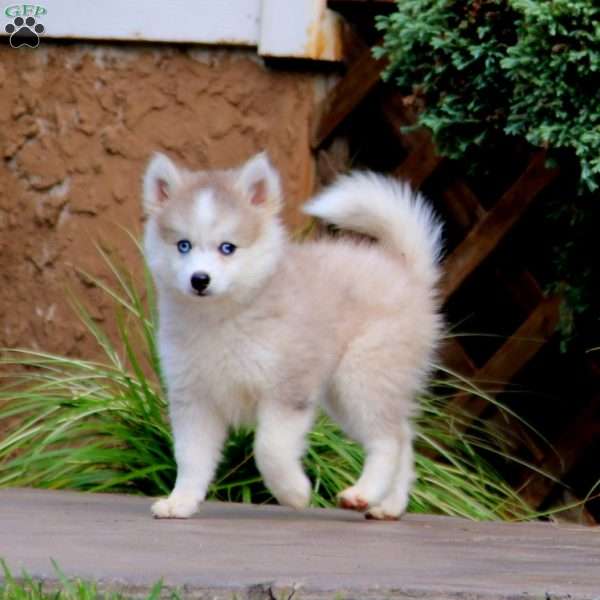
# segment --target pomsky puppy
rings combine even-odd
[[[376,239],[378,244],[345,239],[291,243],[278,216],[283,201],[278,173],[263,152],[236,169],[192,172],[182,168],[160,153],[153,157],[144,176],[145,253],[158,293],[160,355],[168,391],[177,466],[176,485],[168,498],[156,501],[151,509],[156,517],[187,518],[197,510],[214,475],[229,427],[245,423],[256,424],[255,460],[267,486],[281,504],[297,508],[308,506],[312,487],[301,465],[307,435],[319,406],[342,425],[347,434],[362,444],[367,454],[363,471],[356,483],[339,494],[340,506],[365,512],[369,518],[396,519],[405,511],[414,474],[411,418],[415,409],[415,396],[425,382],[441,327],[436,286],[438,282],[441,226],[424,200],[406,185],[380,175],[359,172],[342,177],[305,206],[305,213]]]

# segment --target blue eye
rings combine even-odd
[[[192,246],[191,242],[188,240],[183,240],[177,241],[177,247],[178,251],[182,254],[186,254],[187,253],[191,250]]]
[[[219,251],[224,255],[230,255],[234,253],[237,247],[233,244],[228,242],[223,242],[219,247]]]

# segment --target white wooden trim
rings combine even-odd
[[[343,48],[341,42],[341,21],[337,14],[327,8],[325,0],[262,0],[262,6],[259,51],[260,55],[306,58],[325,60],[341,60]]]
[[[26,2],[26,4],[36,4],[46,8],[47,14],[39,19],[46,29],[45,36],[52,38],[136,40],[167,42],[245,45],[256,46],[259,35],[261,0],[40,0]],[[21,4],[10,0],[1,0],[3,24],[0,30],[4,32],[4,24],[11,21],[5,14],[6,7]]]
[[[26,5],[43,7],[48,12],[37,19],[46,29],[42,37],[90,40],[127,40],[245,46],[256,47],[261,55],[337,60],[341,58],[339,27],[337,16],[326,8],[326,0],[45,0],[22,2],[11,0],[0,0],[0,35],[6,35],[4,26],[12,20],[5,12],[8,7]]]

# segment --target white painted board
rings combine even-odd
[[[259,55],[306,58],[324,60],[340,60],[342,56],[342,40],[341,21],[338,15],[327,8],[327,0],[262,0],[262,8],[259,47]]]
[[[137,40],[243,45],[257,46],[259,35],[261,0],[44,0],[39,2],[19,3],[8,0],[0,0],[2,24],[0,30],[5,36],[5,25],[12,21],[11,16],[26,6],[39,6],[47,11],[36,20],[45,26],[44,36],[53,38]]]
[[[42,0],[23,4],[10,0],[0,0],[0,35],[6,35],[5,26],[14,23],[14,18],[32,16],[43,26],[42,43],[44,38],[91,40],[125,40],[246,46],[257,47],[260,55],[271,56],[309,58],[324,60],[338,60],[342,58],[340,18],[335,13],[327,9],[325,0]]]

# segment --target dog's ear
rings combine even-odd
[[[276,213],[280,210],[282,201],[281,194],[282,196],[279,174],[273,165],[272,165],[266,152],[262,152],[257,154],[246,162],[239,170],[238,184],[244,196],[251,205],[259,207],[264,207]]]
[[[143,181],[143,204],[145,213],[148,215],[154,214],[162,209],[169,201],[172,196],[174,191],[181,183],[181,173],[177,166],[166,156],[160,153],[156,153],[150,161],[146,170]]]

